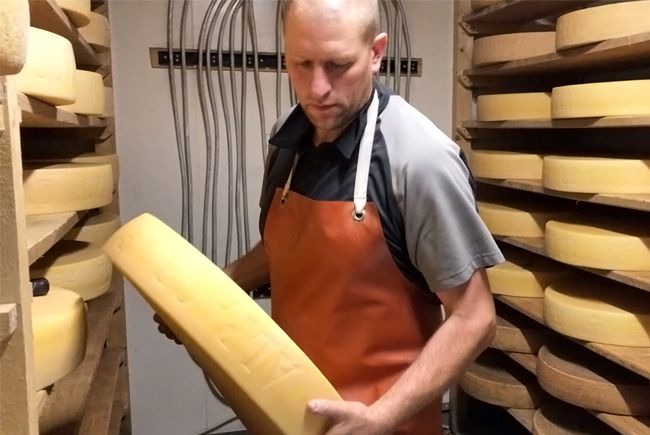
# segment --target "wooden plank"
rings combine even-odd
[[[110,292],[88,302],[87,316],[89,327],[86,354],[80,366],[74,371],[55,384],[50,398],[47,402],[40,420],[41,434],[46,435],[54,434],[66,435],[76,433],[82,418],[86,400],[101,357],[113,312],[115,299],[115,286],[118,280],[114,280]]]
[[[532,354],[528,354],[515,352],[503,352],[508,356],[533,374],[536,375],[537,360],[537,356]]]
[[[56,107],[27,96],[23,94],[18,94],[18,103],[22,111],[22,127],[106,127],[106,121],[101,118],[81,115],[59,109]]]
[[[462,19],[469,24],[480,23],[492,23],[497,22],[512,23],[517,22],[522,23],[580,8],[594,1],[587,0],[502,0],[484,9],[467,14]]]
[[[119,368],[118,378],[114,401],[112,406],[110,422],[108,431],[108,435],[119,435],[122,424],[122,421],[126,415],[128,408],[128,372],[126,364],[124,364]]]
[[[85,212],[67,212],[67,213],[33,216],[27,216],[26,221],[27,227],[26,236],[29,264],[31,265],[63,237],[80,219]]]
[[[526,315],[539,323],[544,324],[543,309],[543,298],[529,298],[498,295],[494,295],[495,299],[500,301]]]
[[[524,427],[530,432],[532,433],[533,429],[533,417],[535,413],[535,410],[527,409],[505,408],[508,413],[512,416]]]
[[[600,420],[619,432],[624,435],[650,435],[650,417],[639,417],[615,415],[592,411],[589,411]]]
[[[613,116],[611,117],[599,117],[587,118],[565,119],[541,120],[526,120],[504,121],[485,122],[470,120],[463,122],[463,127],[470,130],[475,129],[574,129],[597,128],[638,127],[650,127],[650,116]]]
[[[123,306],[118,306],[113,314],[109,331],[106,343],[106,347],[116,347],[126,349],[126,325],[125,310]]]
[[[70,21],[67,16],[57,4],[55,0],[29,0],[31,26],[43,29],[57,34],[69,40],[72,44],[77,65],[88,67],[98,66],[101,64],[96,52],[81,35]]]
[[[35,393],[36,397],[36,401],[37,405],[36,404],[37,411],[39,415],[41,414],[43,410],[48,397],[48,393],[47,390],[43,389],[44,390],[40,390]]]
[[[18,311],[17,307],[15,303],[6,303],[4,304],[0,304],[0,343],[12,335],[17,328],[18,324]],[[2,348],[0,346],[0,353],[2,352]]]

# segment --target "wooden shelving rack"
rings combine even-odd
[[[87,303],[88,338],[85,358],[77,369],[45,390],[35,391],[31,317],[31,287],[29,279],[29,266],[52,247],[79,221],[85,212],[78,212],[26,217],[24,213],[22,182],[22,153],[32,139],[44,140],[61,152],[78,141],[101,152],[115,152],[113,117],[100,118],[72,114],[19,93],[16,88],[14,76],[0,76],[0,369],[0,433],[16,435],[55,434],[130,434],[128,376],[122,278],[115,274],[110,292]],[[110,53],[98,54],[80,34],[54,0],[29,0],[31,25],[63,36],[72,42],[78,68],[99,72],[103,75],[105,86],[112,86]],[[108,16],[108,0],[93,0],[93,11]],[[119,213],[119,205],[115,201],[110,207]],[[27,139],[21,145],[21,136]]]
[[[553,18],[567,12],[592,5],[594,1],[514,0],[501,0],[480,11],[471,11],[470,1],[456,0],[454,16],[455,24],[454,53],[454,138],[471,160],[473,148],[486,148],[481,141],[490,140],[501,143],[502,149],[522,141],[534,148],[538,136],[545,138],[573,137],[577,134],[597,136],[609,130],[622,137],[646,137],[650,132],[650,116],[611,117],[538,121],[479,122],[474,119],[474,96],[491,91],[495,92],[526,91],[526,81],[537,90],[546,83],[548,92],[557,83],[569,84],[587,81],[589,77],[609,74],[613,76],[628,71],[647,71],[650,64],[650,36],[648,32],[602,42],[542,56],[475,68],[471,64],[473,41],[476,37],[522,31],[541,30],[553,30]],[[487,188],[504,198],[514,195],[547,196],[564,199],[573,204],[585,203],[598,204],[604,210],[628,210],[632,213],[648,213],[648,222],[650,226],[650,195],[577,194],[554,191],[544,188],[540,180],[500,180],[477,178],[480,196],[481,187]],[[572,339],[576,344],[608,359],[650,380],[650,348],[638,348],[600,344]],[[631,272],[603,270],[566,265],[578,273],[585,272],[616,281],[650,293],[650,272]],[[650,434],[650,418],[622,416],[590,411],[599,420],[622,434]],[[544,325],[543,299],[495,296],[497,305],[505,304]],[[546,256],[543,238],[494,237],[500,243],[515,246],[541,256]],[[452,391],[452,409],[456,407],[456,415],[452,415],[452,429],[460,429],[464,424],[466,399],[460,389]],[[533,410],[505,409],[525,428],[532,432]],[[536,356],[505,352],[508,356],[528,370],[535,374]],[[650,154],[645,142],[641,147],[646,156]],[[531,21],[547,17],[543,25]],[[525,144],[516,148],[520,151],[526,148]]]

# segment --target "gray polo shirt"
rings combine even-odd
[[[502,254],[476,211],[472,177],[459,147],[422,114],[384,86],[375,84],[379,97],[379,113],[373,147],[368,184],[368,200],[376,205],[387,244],[397,266],[408,279],[427,292],[448,289],[466,282],[477,268],[492,266],[504,260]],[[261,197],[260,230],[262,234],[275,189],[284,186],[297,151],[299,160],[291,185],[292,190],[311,199],[323,201],[352,201],[359,144],[366,122],[368,102],[356,120],[332,143],[313,146],[313,127],[299,105],[278,121],[272,130]]]

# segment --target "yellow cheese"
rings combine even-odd
[[[563,402],[557,401],[542,405],[535,413],[533,419],[533,435],[616,435],[618,433],[581,408],[573,406]]]
[[[72,104],[59,106],[59,108],[67,111],[84,115],[99,116],[103,116],[105,109],[105,90],[102,76],[98,73],[80,70],[76,70],[75,77],[76,101]]]
[[[223,394],[229,404],[252,434],[277,435],[297,435],[322,434],[327,421],[310,413],[306,407],[307,400],[319,397],[339,400],[339,395],[311,361],[265,312],[222,271],[190,244],[159,220],[145,213],[125,225],[112,236],[104,246],[105,252],[186,346],[197,362],[204,368]]]
[[[546,287],[552,283],[570,276],[570,270],[561,268],[557,263],[548,260],[543,257],[518,249],[505,246],[500,246],[501,250],[507,260],[486,270],[489,283],[492,293],[502,295],[519,297],[542,298]]]
[[[552,93],[552,118],[572,118],[618,116],[631,116],[650,115],[650,80],[625,80],[627,81],[604,82],[564,86],[553,88]]]
[[[471,9],[473,10],[477,10],[482,9],[498,2],[500,0],[471,0]]]
[[[650,1],[632,1],[605,5],[583,9],[568,13],[559,17],[556,24],[557,40],[557,49],[561,50],[611,39],[623,37],[650,31]]]
[[[63,240],[58,243],[30,267],[30,279],[44,277],[53,285],[65,288],[77,293],[85,300],[93,299],[107,292],[110,288],[112,272],[112,264],[98,245],[94,245],[86,242]]]
[[[102,245],[120,226],[120,217],[113,213],[102,213],[98,212],[90,212],[85,215],[83,219],[64,236],[64,240],[73,240],[87,242]]]
[[[522,153],[506,151],[478,150],[472,152],[471,157],[471,164],[473,175],[477,177],[499,179],[534,179],[538,180],[542,178],[542,170],[543,156],[536,154]]]
[[[61,7],[75,26],[79,27],[87,25],[90,21],[91,5],[91,0],[55,0],[57,4]]]
[[[17,74],[22,69],[27,57],[29,26],[30,22],[29,5],[28,0],[2,0],[0,3],[0,75],[8,75]]]
[[[612,270],[650,271],[650,229],[647,221],[624,221],[619,218],[601,218],[579,221],[555,220],[547,222],[545,242],[547,255],[556,260],[572,265]]]
[[[48,295],[34,298],[31,305],[34,356],[35,368],[35,384],[37,391],[57,381],[75,369],[84,358],[86,343],[86,310],[82,299],[75,293],[61,288],[51,287]]]
[[[547,120],[551,118],[551,94],[542,92],[534,92],[532,93],[520,93],[504,94],[482,95],[477,97],[477,117],[478,121],[497,121],[520,120]]]
[[[583,340],[606,344],[637,347],[650,347],[650,295],[637,290],[612,281],[580,279],[565,281],[551,285],[546,289],[544,299],[544,322],[551,328],[565,335]]]
[[[74,156],[60,156],[40,158],[26,160],[27,164],[46,163],[72,163],[95,164],[110,164],[112,169],[113,187],[116,188],[119,181],[119,162],[117,154],[111,153],[100,153],[88,152],[90,153],[85,153]]]
[[[490,232],[495,235],[518,237],[543,237],[545,223],[550,220],[559,218],[567,215],[567,213],[535,202],[523,203],[512,201],[505,203],[499,203],[483,201],[478,201],[478,210],[480,215]]]
[[[24,190],[25,212],[28,215],[46,214],[93,209],[109,204],[112,200],[113,183],[111,166],[107,164],[46,164],[24,165],[23,172],[23,184]]]
[[[110,45],[109,22],[105,16],[91,11],[89,16],[90,22],[85,26],[78,28],[79,32],[90,45],[98,52],[105,52],[110,49]]]
[[[585,157],[547,156],[543,162],[543,186],[550,189],[568,192],[595,193],[646,194],[650,194],[650,160],[619,158]]]
[[[531,32],[504,34],[488,36],[475,39],[472,54],[472,62],[475,67],[498,63],[524,59],[548,54],[555,53],[555,32]]]
[[[17,75],[17,86],[19,91],[29,96],[36,98],[53,105],[68,104],[75,103],[76,93],[74,81],[76,64],[71,43],[63,37],[53,33],[32,27],[29,31],[29,37],[27,57],[23,70]]]

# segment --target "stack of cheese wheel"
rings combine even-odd
[[[109,22],[105,16],[91,11],[89,16],[90,20],[87,25],[79,28],[79,32],[84,38],[96,51],[101,53],[110,50]]]
[[[459,386],[469,395],[477,399],[491,404],[510,408],[527,409],[537,409],[548,397],[537,382],[536,377],[499,351],[489,349],[482,354],[475,361],[461,376],[459,380]]]
[[[20,92],[53,105],[71,104],[76,101],[75,74],[76,64],[71,43],[62,36],[43,30],[31,27],[29,31],[27,56],[25,64],[22,70],[17,76],[17,87]]]
[[[544,321],[550,328],[567,336],[582,340],[611,345],[635,347],[650,347],[650,295],[639,290],[609,280],[582,278],[578,280],[569,280],[551,285],[546,289],[544,299]]]
[[[610,414],[640,416],[650,416],[650,381],[573,343],[554,342],[541,348],[538,356],[537,375],[539,383],[547,392],[559,399],[577,406]]]
[[[556,28],[556,45],[558,50],[562,50],[622,37],[629,36],[650,31],[650,0],[632,1],[610,4],[577,10],[563,15],[557,19]]]
[[[117,154],[113,153],[104,153],[90,152],[72,156],[57,156],[47,157],[31,158],[25,161],[29,164],[46,163],[71,163],[94,164],[110,164],[112,170],[113,188],[117,187],[119,180],[119,162]]]
[[[323,433],[328,423],[326,419],[306,411],[307,402],[316,397],[340,401],[340,396],[312,362],[267,314],[235,283],[206,257],[169,227],[151,215],[144,214],[129,222],[114,234],[104,246],[105,252],[161,317],[210,377],[247,428],[252,434],[287,435],[314,435]]]
[[[650,194],[650,159],[613,158],[597,157],[553,156],[545,156],[543,162],[542,179],[544,188],[567,192],[615,194]]]
[[[533,435],[539,435],[615,435],[619,433],[603,423],[583,409],[561,402],[551,402],[544,405],[535,412],[533,419]]]
[[[31,306],[36,389],[39,390],[57,381],[75,369],[84,358],[87,331],[85,306],[81,297],[72,291],[55,287],[51,287],[47,295],[33,298]]]
[[[471,155],[471,162],[472,172],[475,177],[495,179],[525,179],[538,180],[542,179],[542,172],[543,156],[538,154],[513,152],[509,151],[483,150],[474,150]]]
[[[550,331],[543,326],[515,310],[503,305],[499,305],[497,309],[496,328],[496,333],[490,347],[504,351],[529,354],[536,354],[539,350],[550,338]]]
[[[91,7],[91,0],[55,0],[56,2],[66,14],[75,26],[80,27],[87,25],[90,21]]]
[[[530,92],[528,93],[515,93],[503,94],[481,95],[477,97],[477,121],[502,121],[525,120],[551,120],[551,93],[543,92]]]
[[[558,219],[569,216],[568,212],[564,211],[552,204],[530,201],[511,200],[498,202],[478,201],[478,210],[480,215],[490,232],[495,235],[517,237],[543,237],[546,222],[553,219]]]
[[[75,77],[76,101],[71,104],[58,106],[59,108],[71,112],[84,115],[97,116],[103,116],[105,109],[105,89],[102,76],[94,72],[80,70],[76,70],[74,77]]]
[[[62,163],[60,164],[25,164],[23,170],[23,184],[25,200],[25,213],[29,215],[48,214],[92,209],[106,205],[112,201],[113,187],[113,170],[109,164],[92,164]]]
[[[59,242],[42,257],[35,262],[30,268],[30,278],[47,278],[52,285],[65,288],[77,293],[85,300],[93,299],[107,292],[110,288],[112,273],[112,265],[110,261],[102,251],[100,247],[86,242],[64,240]]]
[[[565,279],[571,275],[570,271],[556,263],[545,258],[520,249],[504,245],[500,247],[506,261],[486,270],[491,291],[495,294],[518,297],[535,298],[543,298],[545,288],[552,283]]]
[[[475,39],[472,54],[472,64],[476,67],[505,62],[524,59],[548,54],[555,53],[555,32],[531,32],[504,34],[487,36]]]
[[[556,260],[572,265],[611,270],[638,271],[650,271],[650,228],[646,219],[636,219],[626,216],[601,216],[597,218],[563,219],[547,221],[545,243],[547,255]]]
[[[0,42],[0,75],[12,75],[20,72],[27,58],[30,17],[28,0],[2,0],[0,3]]]
[[[64,236],[64,240],[72,240],[86,242],[94,244],[101,245],[120,227],[120,217],[113,213],[96,210],[88,213]]]

